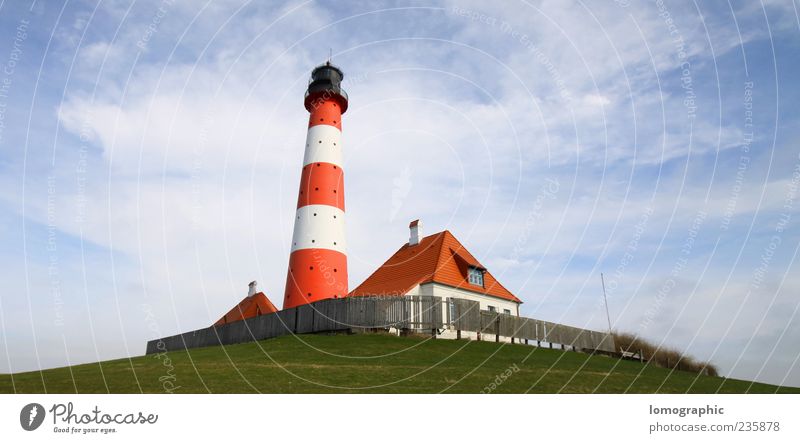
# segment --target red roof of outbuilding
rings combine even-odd
[[[261,315],[273,313],[278,311],[276,308],[263,292],[258,292],[252,296],[248,296],[235,306],[214,324],[214,326],[220,326],[229,323]]]
[[[484,271],[484,287],[469,284],[467,273],[469,267],[475,267],[486,270],[448,230],[422,238],[419,244],[412,246],[405,244],[390,258],[361,284],[351,292],[348,296],[404,295],[416,285],[425,283],[434,282],[451,286],[461,289],[492,296],[520,303],[523,303],[495,279],[490,272]]]

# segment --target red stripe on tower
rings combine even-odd
[[[347,94],[341,89],[342,71],[329,63],[314,68],[305,98],[305,107],[310,113],[292,242],[283,305],[285,309],[325,299],[344,297],[348,294],[347,265],[344,223],[344,172],[342,168],[342,146],[341,119],[348,106]]]

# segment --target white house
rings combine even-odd
[[[447,230],[422,238],[421,233],[421,224],[416,220],[410,223],[410,241],[404,245],[360,285],[350,292],[349,296],[405,296],[424,295],[440,297],[444,300],[459,298],[478,301],[481,310],[492,311],[519,316],[519,306],[522,301],[500,284],[486,268]],[[440,334],[440,338],[456,338],[456,333],[452,330],[445,330]],[[463,338],[477,338],[477,333],[462,333]]]

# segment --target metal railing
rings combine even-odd
[[[146,354],[201,347],[232,344],[265,339],[291,334],[362,330],[383,330],[414,331],[439,335],[449,331],[479,333],[482,337],[493,336],[498,341],[501,337],[527,342],[531,340],[571,347],[575,349],[615,352],[613,338],[609,333],[590,330],[529,318],[480,310],[478,302],[456,298],[443,298],[431,296],[404,296],[376,297],[352,297],[325,300],[216,327],[210,327],[149,341],[147,347]]]

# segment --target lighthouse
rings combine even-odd
[[[294,228],[283,305],[285,309],[325,299],[345,297],[348,293],[347,263],[344,220],[345,211],[344,198],[344,174],[342,166],[342,116],[348,108],[348,96],[341,87],[343,72],[328,62],[313,69],[303,104],[310,114],[294,223]]]

